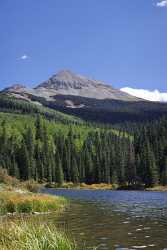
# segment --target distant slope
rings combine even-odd
[[[79,118],[85,121],[101,123],[108,123],[113,124],[117,123],[134,122],[140,122],[151,121],[159,118],[163,116],[167,116],[167,104],[163,103],[142,101],[134,102],[129,102],[114,100],[107,99],[103,100],[99,100],[91,98],[87,98],[75,96],[68,96],[58,95],[55,97],[56,101],[49,101],[43,98],[35,97],[33,95],[32,100],[39,102],[45,106],[52,109],[61,111],[62,112]],[[68,99],[68,105],[66,104]]]
[[[73,127],[72,125],[71,127],[69,123],[62,123],[62,121],[54,120],[49,120],[44,117],[43,121],[44,120],[49,132],[49,134],[54,135],[55,135],[55,132],[59,132],[65,136],[72,130],[74,133],[78,133],[79,136],[75,138],[77,146],[80,147],[79,142],[83,140],[87,137],[89,133],[96,132],[104,131],[106,133],[111,133],[116,136],[120,137],[124,136],[131,139],[131,135],[127,133],[126,134],[115,128],[109,127],[104,127],[83,123],[73,123]],[[5,121],[6,125],[7,128],[11,135],[14,133],[18,135],[24,131],[26,127],[33,127],[34,124],[37,117],[32,114],[20,114],[16,113],[4,112],[0,111],[0,125]],[[0,132],[1,132],[2,126],[0,126]]]
[[[24,100],[15,98],[11,96],[6,95],[1,93],[0,96],[0,111],[3,112],[20,114],[31,114],[31,115],[35,114],[39,114],[44,116],[45,118],[53,120],[58,121],[65,123],[67,122],[72,123],[81,123],[84,122],[80,119],[71,115],[69,115],[62,113],[62,112],[51,109],[38,104],[36,103],[38,102],[28,102]]]

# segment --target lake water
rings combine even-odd
[[[79,249],[92,249],[95,247],[100,250],[125,250],[138,249],[167,250],[167,193],[163,192],[151,192],[129,191],[109,191],[97,190],[99,191],[91,190],[64,190],[46,189],[42,191],[48,193],[55,195],[62,195],[71,199],[71,204],[63,213],[56,223],[68,230],[77,243]]]

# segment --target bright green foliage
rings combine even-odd
[[[147,186],[152,186],[156,184],[166,184],[167,168],[167,142],[166,137],[167,131],[165,118],[153,125],[140,126],[133,124],[133,126],[126,124],[126,127],[118,126],[121,132],[116,128],[82,124],[75,124],[71,125],[53,121],[49,121],[38,115],[36,117],[25,115],[16,115],[0,113],[0,166],[8,170],[9,174],[23,180],[33,179],[39,181],[56,182],[61,185],[65,182],[70,182],[79,183],[84,182],[89,184],[96,183],[117,183],[121,185],[127,185],[144,184]]]

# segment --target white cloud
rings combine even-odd
[[[161,1],[157,2],[156,6],[159,7],[167,7],[167,0],[159,0]]]
[[[158,90],[153,90],[153,91],[142,89],[135,89],[128,87],[123,87],[125,88],[121,88],[121,91],[125,92],[131,95],[144,99],[151,101],[167,102],[167,93],[158,92],[160,91]]]
[[[21,60],[25,60],[29,58],[31,58],[26,54],[22,55],[20,58]]]

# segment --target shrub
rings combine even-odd
[[[78,186],[78,184],[74,184],[73,182],[66,182],[68,183],[64,183],[62,187],[65,188],[72,188],[76,186]]]
[[[0,183],[1,183],[13,186],[17,186],[19,182],[19,180],[14,177],[9,176],[6,169],[0,167]]]
[[[38,192],[39,189],[41,185],[35,181],[33,180],[29,180],[24,182],[23,182],[19,185],[22,185],[20,186],[31,192],[35,192],[34,193]]]

